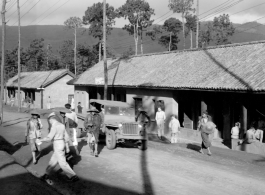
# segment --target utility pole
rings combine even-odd
[[[107,100],[107,96],[108,80],[107,64],[106,53],[106,0],[103,0],[103,42],[104,46],[103,51],[104,69],[104,100]]]
[[[76,60],[77,51],[76,53],[77,47],[76,41],[77,37],[76,39],[77,33],[77,27],[75,24],[74,33],[75,39],[74,54],[74,61],[75,73],[75,77],[77,73],[76,63],[77,59]]]
[[[1,125],[3,122],[3,105],[4,89],[4,73],[5,57],[5,32],[6,28],[5,15],[6,9],[5,11],[6,5],[6,0],[2,0],[2,9],[1,13],[2,19],[2,53],[1,70],[1,86],[0,109],[0,120],[1,118],[0,123]]]
[[[20,11],[19,0],[17,0],[17,4],[18,18],[18,94],[17,92],[18,96],[18,112],[22,111],[21,110],[21,101],[20,86],[20,75],[21,67],[20,62],[21,64],[20,60],[20,56],[21,40],[20,25]]]
[[[196,47],[198,50],[199,44],[199,0],[197,0],[197,14],[196,12],[197,18],[197,25],[196,40]]]

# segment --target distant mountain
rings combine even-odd
[[[74,38],[73,32],[70,30],[65,30],[63,25],[36,25],[34,26],[25,26],[21,27],[21,42],[23,47],[28,47],[31,41],[36,38],[44,38],[46,44],[44,45],[51,44],[55,53],[59,49],[62,44],[64,40],[73,40]],[[234,24],[237,29],[234,36],[231,39],[233,43],[248,42],[250,41],[265,40],[265,26],[261,24],[254,22],[242,24]],[[108,44],[115,55],[120,54],[129,49],[130,45],[134,50],[134,41],[133,36],[130,36],[126,31],[119,28],[113,28],[113,30],[108,38]],[[157,41],[153,41],[148,37],[144,35],[143,39],[143,43],[144,53],[149,53],[166,51],[167,49],[158,44]],[[17,27],[12,26],[8,26],[6,31],[7,33],[7,49],[11,49],[16,47],[18,38],[18,31]],[[78,43],[85,43],[91,45],[95,44],[99,41],[88,35],[87,31],[83,32],[85,29],[79,29],[78,38]],[[179,50],[183,49],[183,40],[181,34],[180,35]],[[186,37],[186,48],[190,48],[190,37]],[[0,28],[0,42],[2,37],[1,32],[1,25]],[[194,35],[193,44],[195,47],[195,37]],[[140,43],[139,45],[139,54],[140,52]]]

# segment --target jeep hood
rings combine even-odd
[[[122,123],[135,123],[135,118],[133,117],[124,116],[114,115],[105,115],[104,120],[105,125],[116,126],[117,126]]]

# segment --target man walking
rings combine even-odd
[[[161,107],[158,107],[158,112],[157,110],[155,119],[158,127],[158,134],[159,140],[160,138],[161,140],[164,135],[164,126],[165,120],[166,118],[165,113],[166,112],[162,111]]]
[[[58,164],[64,172],[68,178],[68,180],[74,182],[79,180],[79,179],[66,161],[65,154],[65,143],[68,139],[66,131],[65,126],[59,122],[55,119],[55,115],[56,114],[52,113],[48,116],[48,122],[51,127],[50,132],[46,137],[40,140],[42,142],[48,142],[53,141],[53,148],[54,152],[50,160],[45,174],[42,178],[48,182],[50,173],[56,166]]]
[[[33,160],[33,164],[36,164],[37,162],[36,153],[39,152],[39,156],[41,151],[40,148],[40,146],[36,144],[36,140],[41,138],[41,130],[43,127],[43,126],[39,118],[40,117],[39,113],[35,112],[33,112],[31,113],[32,117],[27,121],[27,126],[25,136],[25,141],[27,144],[27,138],[29,138],[29,142],[32,153]]]
[[[50,96],[48,96],[47,103],[47,109],[51,109],[51,100]]]
[[[90,149],[90,153],[92,156],[95,155],[95,157],[98,157],[98,145],[99,133],[102,122],[102,119],[100,115],[99,116],[99,111],[96,109],[92,109],[87,111],[89,112],[85,119],[84,123],[84,127],[87,131],[88,138],[87,141],[89,145]],[[91,142],[91,141],[94,136],[95,142],[94,148],[93,145]]]
[[[78,126],[78,120],[77,116],[75,112],[71,110],[71,106],[68,102],[66,105],[65,103],[65,108],[69,110],[72,113],[67,113],[64,115],[68,118],[69,124],[70,136],[72,140],[73,145],[75,149],[77,157],[78,156],[80,156],[78,149],[77,133],[77,129],[76,129]]]

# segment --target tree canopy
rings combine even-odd
[[[122,28],[125,30],[131,35],[134,35],[135,45],[135,50],[137,56],[138,39],[140,35],[142,41],[142,34],[144,29],[152,25],[153,21],[152,19],[151,21],[151,16],[154,15],[154,11],[155,10],[150,7],[149,3],[144,0],[127,0],[126,3],[116,10],[119,15],[119,17],[124,17],[124,18],[129,20],[129,24],[127,24]],[[143,50],[141,46],[141,50],[143,54]],[[142,42],[141,40],[141,44],[142,46]]]
[[[101,2],[94,4],[90,7],[89,6],[85,12],[85,14],[83,17],[83,24],[85,25],[89,25],[89,30],[88,28],[89,35],[91,35],[95,38],[99,38],[97,39],[102,40],[103,36],[103,3],[99,3]],[[112,27],[115,23],[115,19],[117,15],[113,6],[110,6],[107,2],[106,7],[106,31],[108,36],[111,33]]]

